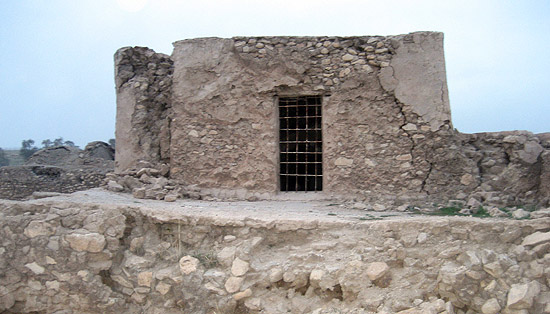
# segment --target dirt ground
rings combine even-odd
[[[382,220],[414,220],[419,219],[423,221],[427,219],[441,220],[441,217],[423,215],[411,212],[400,212],[395,209],[382,211],[355,209],[353,203],[323,199],[312,193],[305,195],[289,193],[284,199],[278,200],[243,201],[210,201],[186,199],[180,199],[174,202],[166,202],[157,200],[137,199],[126,193],[114,193],[101,188],[96,188],[71,194],[56,196],[29,202],[45,203],[67,202],[117,206],[139,208],[148,212],[162,221],[169,221],[185,216],[191,216],[232,220],[253,220],[268,221],[281,220],[311,222],[316,221],[330,223],[361,223]],[[476,219],[469,217],[445,217],[445,219],[455,219],[459,220]],[[483,218],[487,220],[500,220],[497,218]]]

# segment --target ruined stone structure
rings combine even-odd
[[[550,158],[548,137],[519,132],[465,135],[452,128],[447,88],[442,33],[420,32],[405,35],[352,37],[237,37],[230,39],[206,38],[177,41],[171,56],[156,53],[148,48],[121,48],[115,56],[117,100],[117,137],[116,170],[121,175],[134,175],[145,164],[167,174],[169,190],[147,175],[145,182],[155,189],[148,197],[161,198],[176,185],[184,188],[182,193],[208,195],[218,198],[269,199],[289,191],[322,191],[323,195],[399,204],[421,200],[439,201],[453,199],[491,201],[498,204],[548,203]],[[127,178],[119,182],[124,190],[136,190],[136,183]]]
[[[22,166],[0,167],[0,199],[23,199],[34,195],[36,196],[43,192],[68,193],[94,188],[103,184],[106,174],[113,171],[114,165],[114,149],[104,142],[97,141],[89,143],[83,151],[76,147],[58,146],[41,149],[31,156]]]
[[[103,174],[111,191],[131,191],[134,197],[97,188],[66,195],[22,201],[0,200],[0,313],[19,313],[274,314],[290,313],[303,314],[531,314],[550,313],[550,208],[543,208],[550,198],[550,135],[520,131],[463,135],[452,129],[445,79],[442,40],[440,33],[416,33],[407,35],[341,38],[335,37],[200,39],[177,42],[172,57],[144,48],[123,48],[116,53],[117,119],[116,173]],[[35,155],[25,167],[45,181],[44,188],[65,183],[86,189],[86,177],[80,176],[81,183],[51,179],[49,170],[63,171],[68,164],[81,175],[90,165],[105,170],[112,163],[109,152],[90,149],[75,154],[57,147]],[[485,218],[463,217],[436,217],[433,206],[421,206],[421,201],[444,201]],[[1,184],[0,193],[30,189],[24,177],[7,188]],[[9,176],[13,168],[0,168],[0,178]],[[537,208],[505,207],[514,204],[536,204]],[[207,202],[199,199],[234,199],[234,202]],[[309,201],[280,201],[297,195]],[[143,199],[163,199],[172,203]],[[12,188],[23,181],[23,188]]]
[[[371,222],[364,211],[335,208],[332,201],[287,204],[277,201],[251,202],[211,202],[184,200],[173,203],[134,199],[128,194],[116,194],[96,189],[59,197],[22,202],[0,200],[0,313],[75,313],[220,314],[255,313],[276,314],[288,313],[305,314],[422,314],[426,313],[445,314],[535,314],[550,313],[550,210],[533,212],[532,220],[488,219],[422,216],[379,217]]]

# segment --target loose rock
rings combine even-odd
[[[43,274],[45,270],[45,268],[39,265],[35,262],[27,264],[24,266],[26,267],[32,271],[34,273],[38,275],[41,274]]]
[[[383,277],[389,271],[389,267],[386,263],[382,262],[376,262],[369,264],[369,265],[366,272],[367,275],[371,281],[375,281]]]
[[[540,290],[539,284],[535,281],[531,281],[530,283],[526,284],[513,284],[510,289],[508,293],[507,302],[507,308],[515,310],[529,309],[533,304],[534,298],[539,294]]]
[[[238,301],[249,297],[252,296],[252,291],[251,289],[247,289],[244,291],[236,293],[233,297],[234,297],[235,301]]]
[[[525,246],[533,246],[548,242],[550,242],[550,232],[542,233],[544,232],[536,232],[524,238],[523,242],[522,240],[522,245]]]

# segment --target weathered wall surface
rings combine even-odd
[[[172,57],[174,61],[173,108],[171,151],[171,176],[187,185],[197,184],[203,187],[234,189],[241,188],[275,192],[277,184],[277,167],[276,116],[273,86],[292,84],[293,79],[284,75],[272,76],[267,69],[262,69],[260,65],[243,59],[234,49],[234,41],[230,39],[197,39],[176,43]]]
[[[69,169],[55,166],[39,165],[30,165],[26,166],[0,167],[0,199],[22,199],[27,197],[38,191],[43,192],[49,192],[70,193],[100,186],[105,178],[106,170],[102,173],[98,172],[94,169]]]
[[[443,314],[488,313],[550,313],[550,218],[523,220],[419,217],[415,218],[388,218],[376,221],[362,221],[357,219],[364,212],[356,211],[345,214],[329,206],[324,211],[318,204],[304,203],[289,212],[290,206],[278,203],[235,204],[182,201],[172,204],[144,201],[137,203],[130,197],[91,190],[65,198],[25,202],[0,201],[0,310],[4,313],[246,313],[438,313]],[[544,211],[537,217],[550,216],[550,212]]]
[[[169,157],[170,127],[169,111],[170,105],[172,78],[172,61],[169,56],[157,53],[150,49],[142,47],[126,47],[118,50],[115,55],[115,78],[117,98],[116,149],[116,168],[118,172],[134,167],[141,160],[158,164],[167,161]]]
[[[466,153],[467,157],[475,162],[477,166],[470,177],[467,173],[462,177],[461,181],[464,186],[475,187],[472,196],[482,202],[502,205],[507,204],[539,204],[544,207],[550,204],[550,187],[548,180],[550,142],[549,133],[536,135],[525,131],[470,134],[461,134],[461,150]]]
[[[279,151],[278,116],[278,97],[312,95],[322,95],[323,119],[323,195],[391,204],[415,203],[420,201],[443,202],[452,199],[464,200],[474,207],[485,201],[497,205],[538,204],[543,206],[549,202],[548,171],[548,140],[529,133],[519,133],[519,143],[507,133],[465,135],[452,128],[445,71],[442,33],[419,32],[394,36],[334,37],[236,37],[231,39],[203,38],[176,42],[171,58],[144,48],[123,48],[117,54],[117,90],[119,115],[117,119],[118,171],[139,171],[139,160],[159,170],[169,164],[169,178],[184,188],[184,195],[197,193],[224,199],[269,198],[278,192]],[[164,65],[162,72],[155,70],[158,64]]]
[[[35,192],[49,192],[70,193],[100,186],[103,182],[107,173],[113,171],[114,161],[114,151],[109,145],[103,142],[90,142],[83,151],[75,147],[58,146],[40,150],[33,155],[22,166],[0,167],[0,199],[22,199],[30,196]]]
[[[406,133],[414,127],[417,140],[432,137],[441,129],[448,131],[450,120],[443,55],[442,33],[416,33],[410,35],[382,37],[270,37],[219,39],[196,39],[177,42],[172,57],[174,61],[173,109],[171,157],[172,177],[201,187],[245,189],[274,193],[278,190],[277,181],[278,163],[277,96],[323,95],[323,119],[325,192],[338,194],[358,194],[382,192],[420,192],[429,168],[424,160],[415,161],[411,153],[415,141]],[[423,85],[421,91],[409,96],[410,90],[417,85]],[[384,85],[380,82],[392,81]]]
[[[539,134],[538,136],[545,149],[540,155],[541,165],[539,187],[539,199],[542,199],[546,204],[550,204],[550,131],[549,133]]]
[[[443,33],[413,33],[390,39],[393,50],[393,55],[389,66],[382,68],[379,75],[381,85],[389,92],[393,92],[399,102],[409,107],[412,112],[418,116],[419,122],[428,124],[433,132],[438,131],[440,127],[451,122],[451,116],[447,85],[443,44]]]

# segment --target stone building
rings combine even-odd
[[[117,101],[116,154],[116,171],[124,174],[146,162],[154,168],[164,168],[165,175],[185,189],[197,190],[222,198],[269,198],[289,192],[320,192],[329,196],[360,199],[375,199],[401,203],[417,199],[466,199],[476,193],[478,201],[492,199],[497,202],[539,202],[548,199],[549,137],[517,132],[466,135],[458,133],[452,126],[446,78],[442,32],[418,32],[394,36],[332,37],[267,37],[203,38],[177,41],[171,57],[143,47],[121,48],[115,55]]]

